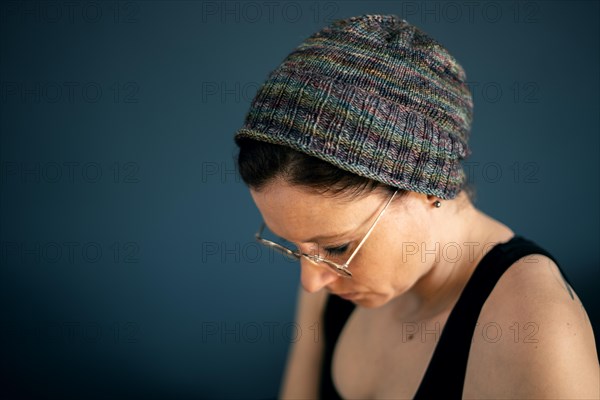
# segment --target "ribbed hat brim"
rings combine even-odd
[[[255,97],[243,127],[236,133],[236,137],[247,137],[271,143],[285,145],[291,148],[326,161],[344,170],[402,189],[435,195],[443,199],[453,199],[466,178],[459,159],[469,156],[470,151],[461,138],[443,129],[432,120],[398,103],[355,86],[340,82],[332,78],[283,68],[272,72]]]

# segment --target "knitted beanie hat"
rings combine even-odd
[[[303,42],[271,73],[258,91],[245,118],[244,125],[235,135],[235,139],[244,137],[287,146],[330,163],[342,169],[399,188],[434,195],[444,200],[456,197],[466,177],[459,161],[471,154],[467,143],[472,119],[473,102],[463,69],[444,47],[418,28],[394,15],[363,15],[335,21]]]

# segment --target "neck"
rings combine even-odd
[[[435,239],[439,244],[439,250],[434,262],[429,266],[410,291],[399,297],[396,305],[395,314],[404,320],[418,321],[442,316],[449,313],[455,304],[473,272],[481,260],[494,244],[510,239],[514,234],[509,228],[476,209],[468,200],[464,205],[452,204],[457,208],[448,210],[442,217],[447,228]],[[445,258],[443,250],[447,244],[452,244],[461,255],[455,259]],[[451,203],[447,201],[444,205]]]

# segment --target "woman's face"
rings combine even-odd
[[[424,275],[435,261],[433,254],[423,260],[421,254],[414,254],[415,247],[427,246],[431,250],[435,249],[434,240],[430,235],[433,219],[430,203],[425,195],[411,192],[403,197],[394,199],[378,222],[371,234],[350,263],[349,268],[353,275],[350,279],[341,277],[324,265],[315,265],[303,257],[300,259],[301,281],[305,291],[315,292],[323,288],[335,294],[353,294],[344,297],[363,307],[371,308],[381,306],[395,297],[408,291],[420,277]],[[278,179],[260,192],[249,190],[268,228],[275,234],[295,244],[303,253],[314,254],[318,252],[323,257],[341,264],[346,262],[382,210],[390,196],[379,191],[347,201],[340,198],[332,198],[314,193],[302,187],[290,185]],[[344,252],[328,252],[327,249],[341,248]]]

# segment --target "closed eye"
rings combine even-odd
[[[348,250],[349,244],[345,244],[345,245],[335,247],[331,247],[325,248],[326,253],[331,256],[336,255],[341,255],[345,253]]]

